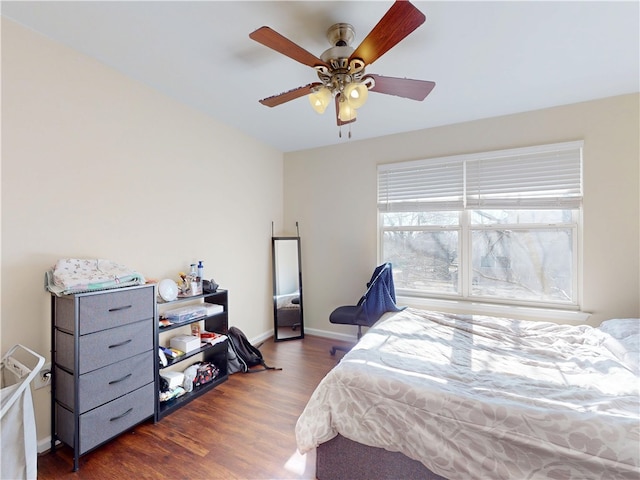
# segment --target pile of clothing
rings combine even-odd
[[[52,268],[45,273],[45,288],[54,294],[59,296],[63,295],[124,287],[128,286],[139,285],[146,283],[144,276],[124,266],[109,260],[101,259],[69,259],[59,259]]]

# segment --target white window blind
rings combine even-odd
[[[582,198],[582,141],[565,143],[433,159],[382,165],[378,165],[378,206],[381,211],[460,210],[466,208],[579,208]]]
[[[448,161],[444,159],[439,160],[387,165],[378,166],[378,203],[380,208],[387,211],[455,210],[461,210],[464,205],[464,162],[457,160]]]

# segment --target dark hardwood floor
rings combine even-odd
[[[248,374],[234,374],[223,384],[156,423],[146,422],[80,458],[80,470],[72,472],[72,451],[67,447],[58,447],[55,453],[45,453],[38,457],[38,480],[61,479],[197,479],[257,480],[270,479],[315,479],[315,451],[302,456],[297,453],[294,430],[296,421],[317,384],[342,356],[339,351],[334,358],[329,354],[330,346],[341,342],[307,335],[303,340],[297,340],[274,343],[270,338],[259,347],[269,365],[283,367],[283,371],[270,371]]]

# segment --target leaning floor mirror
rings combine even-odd
[[[274,325],[274,340],[279,341],[304,338],[302,277],[300,237],[273,236],[272,241],[273,283]]]

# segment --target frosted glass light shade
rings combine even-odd
[[[343,122],[348,122],[356,119],[357,114],[356,109],[352,106],[350,102],[345,100],[341,100],[339,104],[338,118]]]
[[[344,91],[345,95],[348,100],[349,104],[354,108],[359,108],[364,105],[368,97],[368,89],[366,85],[362,83],[350,83],[345,87]]]
[[[311,105],[317,113],[322,114],[330,103],[332,96],[331,92],[328,88],[323,86],[317,90],[309,94],[308,97]]]

